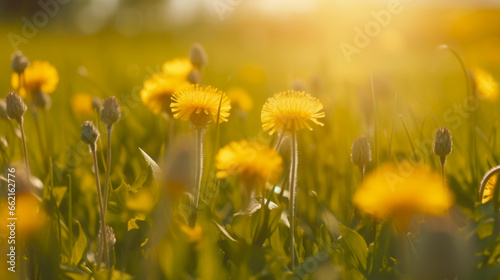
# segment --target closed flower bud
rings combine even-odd
[[[120,119],[121,115],[121,110],[118,99],[116,97],[112,96],[104,100],[101,112],[101,120],[109,126],[110,126],[115,123]]]
[[[7,112],[7,114],[8,118],[18,120],[16,121],[21,121],[24,114],[27,108],[26,104],[24,102],[21,97],[16,93],[18,92],[9,92],[6,98]]]
[[[99,133],[92,121],[85,121],[82,126],[81,138],[83,142],[94,147],[97,140],[99,136]]]
[[[361,135],[355,139],[352,146],[351,157],[351,162],[360,167],[364,166],[372,160],[371,157],[371,151],[370,144],[367,138],[363,135]]]
[[[204,47],[197,43],[191,47],[189,58],[191,62],[196,68],[201,70],[203,67],[207,65],[208,61],[208,60]]]
[[[23,72],[26,67],[29,66],[30,62],[27,57],[24,56],[21,51],[15,51],[11,56],[11,67],[13,71],[19,74]]]
[[[92,99],[92,106],[93,110],[94,110],[100,113],[102,109],[102,101],[99,97],[95,96]]]
[[[452,137],[451,133],[449,129],[445,127],[442,127],[437,130],[435,137],[434,143],[433,145],[434,153],[439,156],[444,157],[450,154],[452,150]]]
[[[195,69],[191,70],[188,76],[188,81],[193,84],[200,84],[201,82],[201,74],[199,70],[198,69]]]
[[[8,119],[7,113],[7,109],[6,102],[4,99],[0,99],[0,117],[7,119]]]
[[[47,94],[41,91],[37,91],[34,96],[33,101],[34,104],[39,107],[46,111],[47,111],[50,109],[52,102],[51,97]]]

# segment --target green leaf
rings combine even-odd
[[[479,224],[477,231],[478,237],[481,239],[483,239],[492,235],[494,230],[494,220],[495,219],[491,218]]]
[[[63,200],[67,190],[67,187],[54,187],[53,192],[54,198],[56,202],[58,207],[59,207],[62,201]]]
[[[70,262],[72,265],[76,265],[80,262],[87,247],[87,239],[85,234],[79,221],[77,219],[76,222],[78,224],[79,234],[78,238],[75,244],[71,253],[71,257]]]
[[[153,179],[157,182],[159,182],[161,177],[161,170],[157,163],[146,153],[140,148],[138,149],[140,150],[142,155],[146,161],[151,170],[151,175],[152,173]]]
[[[339,230],[341,234],[339,241],[341,242],[341,246],[346,250],[346,255],[353,266],[362,271],[366,270],[367,259],[368,253],[368,248],[366,243],[362,236],[355,231],[339,223],[338,224]]]
[[[215,221],[213,221],[218,228],[220,229],[221,233],[225,236],[230,240],[234,242],[237,242],[237,240],[232,237],[223,226],[219,224]]]

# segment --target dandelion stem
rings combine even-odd
[[[111,125],[107,125],[107,160],[106,177],[104,193],[104,216],[106,215],[108,198],[109,192],[110,179],[111,159],[111,141],[112,127],[113,129],[112,123]]]
[[[197,212],[199,207],[200,194],[201,188],[201,182],[203,171],[203,154],[204,156],[203,147],[203,139],[205,132],[205,128],[195,128],[196,146],[196,152],[195,156],[196,162],[195,168],[196,168],[195,172],[196,172],[195,176],[194,201],[194,208],[195,212],[192,221],[192,226],[194,226],[196,221]]]
[[[97,193],[99,202],[101,223],[101,238],[102,244],[98,247],[100,247],[99,252],[102,249],[104,255],[105,267],[109,267],[109,259],[107,245],[107,234],[105,224],[104,207],[101,189],[100,184],[98,164],[96,152],[96,147],[95,143],[92,145],[90,145],[94,163],[94,168],[96,179]],[[101,256],[98,256],[97,269],[98,271],[100,268],[100,262]],[[99,239],[97,242],[99,243]]]
[[[447,188],[446,187],[446,183],[445,168],[446,160],[446,156],[440,156],[440,160],[442,172],[443,187]]]
[[[289,186],[289,201],[290,223],[290,246],[291,264],[292,270],[295,270],[295,241],[294,237],[295,215],[296,192],[297,178],[298,157],[297,138],[297,134],[295,131],[292,134],[291,161],[290,169]]]
[[[24,126],[24,122],[22,116],[18,121],[20,127],[21,133],[21,137],[22,139],[24,156],[26,168],[26,172],[29,186],[31,186],[30,174],[30,170],[28,157],[26,141],[25,137]]]
[[[36,107],[32,102],[30,107],[32,114],[35,124],[38,140],[41,151],[42,151],[43,161],[46,161],[48,158],[46,149],[44,147],[43,139],[41,131],[40,123],[38,115],[38,111]]]

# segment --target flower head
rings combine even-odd
[[[113,96],[104,100],[102,107],[101,114],[101,120],[108,125],[108,127],[117,122],[121,117],[121,108],[118,99],[114,96]]]
[[[95,147],[95,144],[100,134],[96,127],[92,121],[85,121],[83,125],[82,124],[81,138],[84,143],[89,145]]]
[[[189,120],[197,127],[204,127],[211,119],[215,122],[217,122],[217,117],[219,113],[219,117],[218,122],[220,123],[228,120],[229,112],[231,108],[230,101],[226,94],[218,89],[211,86],[193,85],[189,85],[176,92],[172,96],[172,102],[171,107],[175,118],[183,120]]]
[[[26,56],[25,57],[21,51],[15,51],[11,56],[11,67],[14,72],[18,74],[23,72],[25,69],[30,63],[29,59]]]
[[[361,167],[366,165],[366,164],[372,160],[371,155],[371,151],[370,144],[367,138],[363,135],[361,135],[354,140],[351,151],[351,161],[356,165]]]
[[[498,84],[494,78],[490,74],[484,70],[480,68],[476,68],[472,73],[477,92],[479,96],[485,99],[496,100],[498,96]]]
[[[194,67],[189,58],[185,57],[187,58],[178,58],[168,61],[163,64],[162,69],[163,73],[170,77],[185,80],[187,80],[190,73],[195,67]]]
[[[483,195],[481,199],[481,202],[482,204],[487,203],[487,202],[492,200],[493,198],[494,191],[497,183],[498,177],[498,173],[496,173],[492,175],[486,183],[486,184],[484,188]]]
[[[397,165],[387,164],[382,166],[372,173],[367,176],[354,196],[354,203],[362,210],[378,219],[386,220],[393,219],[396,223],[399,230],[404,231],[408,228],[412,215],[417,213],[431,215],[439,215],[443,214],[451,207],[453,199],[449,192],[443,187],[441,177],[426,166],[412,166],[407,162]]]
[[[203,67],[207,65],[208,61],[207,55],[203,46],[198,43],[195,43],[191,48],[191,50],[189,56],[191,62],[193,66],[199,69],[203,69]]]
[[[20,89],[19,86],[19,73],[13,73],[11,83],[14,89],[19,89],[19,94],[24,98],[32,98],[37,92],[41,91],[47,94],[52,93],[56,88],[59,81],[58,73],[55,67],[48,62],[44,61],[34,61],[33,63],[25,68],[22,77],[22,85]]]
[[[434,143],[433,145],[434,153],[439,156],[444,157],[450,154],[452,150],[452,137],[451,133],[449,129],[445,127],[442,127],[437,130],[435,137]]]
[[[225,178],[231,175],[240,175],[249,188],[254,183],[264,182],[268,178],[272,181],[276,181],[282,173],[282,166],[283,162],[281,157],[277,151],[265,145],[254,142],[249,142],[245,140],[242,140],[238,142],[232,142],[220,149],[216,157],[216,165],[217,171],[216,176],[220,179]]]
[[[140,94],[143,102],[153,113],[158,114],[163,111],[172,116],[172,111],[170,106],[171,102],[171,98],[172,94],[181,88],[190,84],[185,80],[173,77],[170,77],[163,73],[157,73],[152,75],[149,79],[145,81],[143,88]]]
[[[7,94],[6,101],[6,111],[8,118],[13,119],[19,121],[21,121],[26,110],[27,110],[27,106],[26,105],[20,96],[15,92],[11,92]]]
[[[290,91],[276,93],[275,95],[267,100],[263,107],[261,114],[262,127],[272,135],[275,131],[280,131],[284,129],[297,131],[306,128],[312,131],[312,128],[308,122],[309,121],[322,126],[324,125],[316,119],[325,117],[325,113],[320,111],[324,108],[319,100],[304,92]]]

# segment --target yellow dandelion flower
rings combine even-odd
[[[146,80],[140,93],[142,101],[154,114],[158,114],[163,111],[172,116],[172,113],[170,105],[171,103],[171,97],[174,92],[185,86],[189,84],[187,81],[178,78],[170,77],[163,73],[154,73],[150,78]]]
[[[172,101],[171,108],[175,118],[183,120],[189,120],[198,128],[207,125],[211,118],[215,122],[217,122],[217,117],[220,105],[219,123],[227,121],[230,113],[231,106],[230,101],[226,94],[218,89],[211,86],[205,86],[194,84],[182,88],[182,89],[172,94]]]
[[[89,94],[85,93],[78,93],[74,95],[73,95],[71,99],[71,106],[74,113],[77,117],[81,117],[93,114],[94,110],[92,100],[93,102],[93,96]]]
[[[186,58],[178,58],[165,62],[162,66],[162,71],[168,76],[185,80],[187,80],[190,73],[195,68],[189,59],[190,58],[184,57]]]
[[[37,230],[44,226],[48,220],[41,201],[31,194],[32,193],[25,192],[17,194],[15,207],[17,220],[16,225],[16,232],[21,239],[25,239],[37,233]],[[8,208],[8,201],[3,199],[0,203],[1,209],[5,209],[0,211],[0,216],[5,220],[9,217]],[[8,229],[6,226],[5,230],[2,226],[0,233],[5,234]]]
[[[477,91],[480,97],[489,100],[496,100],[498,96],[498,84],[494,78],[490,74],[481,68],[477,68],[473,70],[473,75]]]
[[[254,183],[265,183],[268,177],[272,181],[276,181],[280,176],[282,172],[282,159],[278,152],[266,145],[253,142],[249,142],[245,140],[237,142],[232,142],[220,149],[216,157],[216,166],[217,170],[216,177],[220,179],[225,178],[231,175],[240,175],[249,188],[253,187]]]
[[[30,65],[26,67],[22,75],[22,87],[18,91],[21,97],[30,99],[39,91],[49,94],[56,90],[59,80],[58,73],[55,67],[48,62],[44,61],[33,61]],[[12,87],[17,90],[19,87],[19,75],[13,72],[11,81]]]
[[[367,176],[354,196],[354,202],[357,207],[378,219],[387,220],[394,220],[399,231],[405,231],[409,225],[413,214],[442,215],[451,207],[453,199],[449,192],[443,187],[440,175],[434,172],[429,168],[425,166],[417,166],[413,167],[407,162],[397,166],[390,164],[384,165],[371,174]]]
[[[484,204],[493,199],[494,190],[498,179],[498,172],[497,172],[489,178],[484,189],[481,203]]]
[[[234,87],[228,90],[227,89],[227,94],[231,102],[232,107],[240,109],[246,112],[249,112],[253,107],[253,101],[245,89],[238,87]]]
[[[316,119],[325,117],[325,112],[320,112],[323,108],[323,106],[319,100],[304,92],[290,91],[276,93],[275,95],[267,100],[263,107],[261,114],[262,127],[272,135],[275,131],[280,131],[284,129],[297,131],[306,128],[312,131],[312,127],[309,125],[308,120],[318,125],[323,126],[323,124]]]

